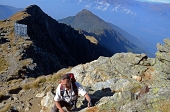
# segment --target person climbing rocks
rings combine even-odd
[[[76,80],[75,81],[74,74],[72,73],[68,73],[61,76],[61,81],[56,90],[56,94],[54,98],[54,101],[55,103],[51,110],[51,112],[64,112],[64,109],[61,107],[66,107],[68,111],[74,110],[78,107],[76,107],[76,103],[78,98],[78,94],[79,94],[85,97],[88,102],[87,107],[91,107],[92,105],[91,99],[89,95]]]

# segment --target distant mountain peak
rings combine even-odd
[[[87,13],[92,14],[91,11],[87,10],[88,9],[84,9],[80,12],[83,13]]]
[[[96,15],[89,11],[85,9],[83,9],[83,10],[79,12],[74,16],[68,17],[64,19],[58,20],[59,22],[68,24],[72,26],[73,28],[77,29],[81,29],[83,30],[85,35],[91,37],[89,36],[94,36],[94,37],[98,42],[98,44],[103,46],[108,49],[113,53],[118,52],[127,52],[127,51],[139,53],[137,52],[144,52],[144,50],[133,44],[124,37],[118,32],[114,29],[107,23]]]
[[[90,11],[86,9],[83,9],[83,10],[79,12],[73,17],[67,18],[67,22],[64,21],[64,23],[69,24],[72,26],[74,26],[74,28],[79,29],[81,29],[85,31],[89,32],[89,31],[94,33],[98,33],[100,32],[101,34],[101,29],[103,32],[103,29],[111,29],[111,27],[103,20],[96,15],[94,14]],[[63,21],[58,20],[61,22]]]
[[[95,15],[90,11],[86,9],[81,10],[83,11],[78,12],[75,16],[82,15],[86,15],[84,16],[89,15],[95,16],[98,17]]]

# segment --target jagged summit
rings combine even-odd
[[[38,18],[36,19],[40,18],[38,19],[43,18],[46,16],[49,16],[43,12],[43,11],[39,6],[35,5],[31,5],[27,7],[23,10],[11,16],[10,19],[15,20],[13,21],[17,21],[23,19],[24,19],[30,16],[33,18]]]
[[[41,9],[38,5],[34,4],[32,5],[31,5],[25,8],[25,10],[29,10],[30,8],[30,10],[37,9],[41,10]]]
[[[50,17],[52,19],[54,18],[52,18],[44,12],[39,6],[34,4],[35,5],[31,5],[27,7],[23,10],[23,12],[28,14],[32,16],[35,16],[35,18],[39,16],[43,17],[42,18],[42,19],[47,17],[44,16]]]
[[[34,4],[35,5],[31,5],[27,7],[23,10],[23,12],[27,12],[29,14],[34,15],[38,13],[42,13],[43,12],[40,7]]]

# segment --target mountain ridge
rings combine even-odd
[[[81,29],[87,32],[92,35],[97,39],[99,44],[100,44],[106,48],[113,52],[126,52],[143,53],[147,53],[148,55],[148,52],[147,52],[141,48],[136,45],[135,45],[125,38],[118,32],[114,29],[106,22],[100,18],[96,15],[91,12],[90,12],[86,9],[81,10],[83,11],[78,12],[75,16],[71,16],[63,19],[58,20],[58,22],[68,24],[72,26],[73,28],[77,29]],[[150,57],[150,54],[149,55]]]
[[[31,77],[35,77],[55,72],[60,69],[65,67],[74,66],[81,63],[85,63],[96,59],[100,56],[111,56],[112,54],[106,49],[96,44],[90,42],[79,30],[75,30],[71,27],[65,24],[58,23],[57,21],[49,16],[43,12],[39,6],[35,5],[32,5],[17,13],[12,16],[7,20],[2,21],[2,29],[1,27],[2,32],[9,32],[1,38],[6,38],[10,40],[10,41],[2,44],[2,46],[10,45],[12,49],[7,52],[6,46],[2,52],[2,53],[8,55],[4,57],[4,60],[9,60],[8,53],[11,52],[11,57],[14,56],[11,60],[11,64],[8,65],[7,68],[11,68],[6,70],[1,75],[2,76],[1,80],[10,80],[14,78],[18,78],[26,76]],[[14,22],[21,24],[27,25],[27,34],[28,36],[26,40],[21,36],[14,36]],[[16,64],[15,70],[11,67],[15,61]],[[10,31],[7,30],[10,25]],[[19,40],[16,43],[15,40]],[[6,24],[5,26],[5,22],[7,22]]]

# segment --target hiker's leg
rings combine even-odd
[[[65,111],[71,111],[72,106],[70,106],[70,104],[64,101],[60,101],[60,102],[61,107],[66,107],[67,110]]]
[[[50,112],[59,112],[59,111],[55,104],[54,105],[51,110]]]

